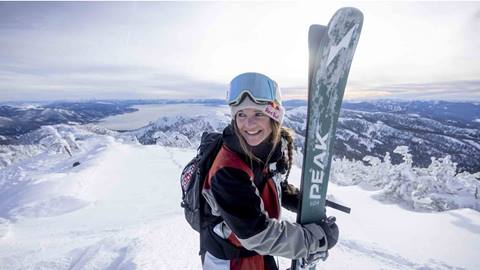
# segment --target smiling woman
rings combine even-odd
[[[281,206],[295,212],[298,204],[298,189],[286,182],[292,166],[293,140],[288,130],[282,127],[284,112],[279,88],[276,82],[263,74],[255,73],[242,73],[231,81],[226,103],[230,106],[232,119],[231,124],[224,129],[222,137],[223,144],[216,155],[203,185],[202,194],[205,201],[205,207],[201,207],[200,232],[202,265],[205,270],[225,269],[250,270],[277,270],[278,266],[273,256],[281,256],[287,258],[309,258],[323,254],[335,245],[338,238],[338,226],[334,223],[326,223],[301,225],[280,219]]]

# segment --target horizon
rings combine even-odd
[[[480,98],[480,2],[334,2],[322,3],[272,2],[242,2],[238,3],[200,2],[0,2],[0,102],[60,100],[111,99],[210,99],[224,96],[231,77],[246,71],[257,71],[268,75],[278,82],[285,100],[305,100],[307,96],[307,69],[308,63],[307,32],[310,24],[326,24],[336,10],[344,6],[355,6],[364,13],[365,19],[362,33],[351,68],[344,98],[349,101],[387,99],[414,100],[436,100],[478,102]]]
[[[0,106],[7,106],[11,104],[24,104],[28,105],[41,104],[66,103],[78,103],[101,102],[145,102],[145,105],[152,104],[147,102],[169,102],[192,103],[224,102],[224,99],[214,98],[140,98],[124,99],[116,98],[94,99],[62,99],[40,100],[22,100],[0,101]],[[343,99],[343,103],[358,103],[365,102],[369,103],[380,102],[435,102],[458,103],[470,103],[476,105],[480,105],[480,100],[457,100],[435,99],[421,99],[387,98],[375,98],[369,99]],[[290,102],[303,102],[308,103],[307,99],[294,99],[289,99],[283,100],[283,103]],[[143,105],[141,104],[133,104],[136,105]]]

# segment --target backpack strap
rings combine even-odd
[[[204,132],[202,135],[200,145],[198,149],[198,153],[202,153],[202,161],[199,163],[205,165],[201,168],[199,168],[199,174],[205,176],[198,190],[199,194],[197,194],[199,199],[199,215],[200,231],[199,229],[200,236],[199,255],[205,254],[205,249],[203,245],[202,236],[202,229],[204,226],[203,221],[205,202],[205,200],[202,195],[203,182],[204,182],[210,168],[223,143],[223,135],[220,133],[214,133]]]

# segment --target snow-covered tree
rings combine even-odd
[[[430,166],[426,168],[412,167],[412,157],[407,146],[399,146],[393,151],[403,156],[403,163],[392,165],[389,152],[384,156],[383,161],[375,157],[365,157],[364,161],[367,165],[357,161],[351,161],[347,159],[335,159],[332,168],[332,181],[341,185],[353,185],[360,184],[364,187],[378,189],[380,199],[400,203],[415,210],[428,211],[442,211],[460,208],[469,208],[480,210],[480,198],[479,194],[480,186],[480,172],[473,174],[467,172],[457,173],[457,164],[452,161],[450,156],[438,159],[432,157]]]

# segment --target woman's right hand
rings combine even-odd
[[[339,233],[338,227],[335,222],[336,221],[335,217],[329,217],[322,220],[318,224],[314,223],[307,224],[302,226],[311,234],[311,240],[309,244],[309,254],[312,254],[320,252],[324,252],[330,249],[335,246],[338,241]]]

